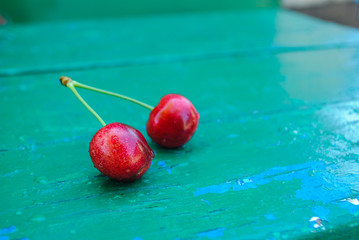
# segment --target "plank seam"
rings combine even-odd
[[[48,68],[19,68],[0,70],[0,77],[9,77],[31,75],[37,75],[61,72],[78,71],[92,69],[115,68],[120,68],[136,66],[141,66],[182,62],[188,62],[226,58],[238,58],[250,56],[267,55],[274,55],[295,52],[299,52],[322,51],[336,49],[344,49],[359,48],[359,42],[348,42],[344,43],[336,43],[304,46],[288,47],[278,47],[264,48],[252,50],[243,50],[223,52],[217,52],[200,54],[177,56],[166,56],[155,58],[149,57],[134,59],[129,59],[125,60],[123,59],[108,61],[73,64],[68,66],[62,65],[53,66]]]

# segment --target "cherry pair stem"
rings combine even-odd
[[[155,107],[153,107],[147,104],[132,98],[123,95],[108,91],[93,87],[80,83],[71,79],[71,78],[63,76],[60,79],[61,84],[69,88],[84,106],[94,115],[103,126],[107,125],[106,124],[103,120],[87,103],[81,96],[77,91],[76,88],[77,87],[86,89],[112,96],[118,97],[129,101],[137,104],[150,110],[151,110]]]

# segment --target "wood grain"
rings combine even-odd
[[[355,201],[358,195],[358,96],[358,31],[315,20],[286,11],[262,10],[91,22],[21,25],[0,29],[3,42],[0,87],[1,120],[0,151],[0,239],[200,239],[213,238],[236,239],[281,239],[316,236],[358,222],[359,207]],[[156,154],[151,167],[141,180],[131,184],[117,183],[102,175],[93,167],[88,154],[88,143],[100,125],[57,79],[64,74],[87,84],[119,92],[155,105],[165,93],[181,93],[193,102],[201,116],[198,130],[193,139],[181,149],[167,150],[150,143]],[[121,121],[138,129],[147,137],[145,127],[149,111],[117,99],[82,90],[82,94],[107,122]],[[310,220],[313,216],[323,220],[320,226]],[[37,33],[48,33],[42,38],[36,38]],[[132,64],[120,64],[122,60]]]

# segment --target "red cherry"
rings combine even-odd
[[[183,96],[176,94],[168,94],[163,97],[155,108],[151,111],[149,119],[147,123],[147,133],[151,139],[162,147],[171,148],[176,148],[182,146],[191,139],[197,128],[198,122],[200,116],[191,102]]]
[[[109,177],[120,181],[129,182],[140,178],[147,171],[151,164],[151,161],[154,157],[154,153],[143,136],[139,131],[132,127],[121,123],[112,123],[103,127],[95,134],[90,143],[89,152],[94,166],[101,172]]]

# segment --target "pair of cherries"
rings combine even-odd
[[[100,121],[103,126],[94,136],[90,143],[89,151],[92,162],[97,169],[108,177],[125,182],[133,181],[140,178],[149,168],[154,157],[154,153],[141,133],[133,127],[120,123],[112,123],[107,125],[100,117],[82,98],[74,87],[79,87],[98,92],[122,98],[138,104],[151,110],[149,118],[146,127],[147,132],[152,141],[165,148],[177,148],[182,146],[189,141],[195,132],[198,125],[199,115],[192,103],[186,98],[177,94],[169,94],[164,96],[156,107],[152,107],[139,101],[126,96],[85,85],[75,81],[68,77],[63,76],[60,79],[61,84],[68,87],[93,115]]]

